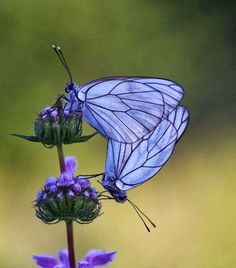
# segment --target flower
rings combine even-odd
[[[65,159],[65,171],[58,178],[50,177],[46,180],[43,188],[38,191],[37,197],[35,203],[36,216],[44,222],[47,223],[54,223],[63,220],[68,221],[75,220],[80,223],[89,223],[95,219],[99,214],[101,206],[98,199],[98,194],[95,188],[90,186],[91,183],[87,177],[77,176],[75,174],[77,166],[77,162],[75,157],[71,156],[67,156]]]
[[[86,255],[83,260],[80,261],[78,265],[78,268],[93,268],[93,267],[106,265],[111,262],[112,262],[116,255],[116,252],[107,252],[103,250],[90,250]]]
[[[65,163],[66,171],[72,174],[73,175],[75,174],[77,167],[77,162],[75,158],[76,157],[71,156],[67,156],[65,159]]]
[[[82,136],[83,129],[82,126],[82,121],[81,112],[78,112],[78,110],[70,109],[63,104],[61,99],[58,99],[53,106],[48,106],[41,111],[35,120],[34,125],[35,136],[32,136],[20,134],[10,134],[33,142],[41,142],[44,146],[51,147],[63,144],[70,144],[74,143],[85,142],[98,133],[96,132],[90,135]]]
[[[112,262],[116,256],[116,252],[114,251],[109,252],[104,250],[97,250],[93,249],[88,252],[84,258],[80,261],[79,262],[77,267],[80,268],[93,268],[99,266],[104,266]],[[62,250],[60,251],[59,252],[59,258],[57,259],[56,257],[49,255],[33,255],[32,257],[36,264],[37,265],[42,268],[70,268],[69,264],[68,251],[66,250]]]
[[[72,143],[77,142],[82,133],[82,122],[80,113],[72,111],[65,111],[61,101],[59,99],[53,107],[48,106],[42,110],[36,119],[34,125],[35,134],[38,139],[45,145],[50,146],[61,144],[68,144]]]

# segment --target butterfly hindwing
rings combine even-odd
[[[179,106],[171,113],[167,119],[163,119],[153,131],[135,143],[131,144],[120,143],[113,140],[109,140],[107,153],[106,174],[116,177],[116,186],[122,190],[127,190],[137,186],[146,181],[156,174],[162,167],[170,157],[174,149],[176,143],[182,134],[188,123],[188,112],[186,108]]]

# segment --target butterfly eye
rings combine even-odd
[[[65,88],[65,92],[68,93],[74,90],[75,86],[76,85],[72,82],[73,83],[68,83]]]
[[[71,91],[71,87],[70,84],[67,84],[65,88],[65,92],[68,93]]]

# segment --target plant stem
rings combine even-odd
[[[72,221],[68,221],[66,222],[67,238],[68,250],[69,258],[69,262],[70,268],[76,268],[76,263],[75,259],[74,246],[73,229],[73,223]],[[65,165],[63,148],[62,144],[58,145],[57,144],[57,149],[59,162],[61,174],[63,172],[65,172]]]
[[[75,256],[74,251],[74,247],[73,230],[73,223],[72,221],[68,221],[67,223],[66,221],[67,236],[68,250],[69,256],[69,260],[70,268],[76,268]]]
[[[59,162],[61,173],[65,171],[65,168],[64,155],[62,144],[58,145],[57,146],[57,150],[58,154]]]

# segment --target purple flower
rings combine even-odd
[[[58,192],[56,196],[58,200],[59,199],[62,199],[64,196],[63,192]]]
[[[69,110],[63,110],[63,114],[66,116],[68,116],[70,112]]]
[[[103,266],[108,264],[113,261],[116,255],[116,252],[107,252],[103,250],[90,250],[84,258],[79,262],[77,267],[80,268],[93,268],[99,266]],[[70,268],[69,263],[68,254],[67,250],[63,250],[59,251],[59,259],[53,256],[49,255],[36,255],[32,256],[34,261],[39,267],[44,268]]]
[[[90,250],[87,254],[82,261],[79,262],[78,267],[79,268],[93,268],[93,267],[106,265],[113,261],[116,255],[116,252],[107,252],[103,250]]]
[[[37,200],[41,200],[43,195],[43,191],[44,190],[40,189],[37,194]]]
[[[48,195],[45,191],[42,196],[42,199],[45,200],[48,198]]]
[[[51,106],[49,106],[45,107],[42,111],[42,114],[44,114],[50,111],[51,110]]]
[[[56,257],[49,255],[33,255],[32,257],[35,262],[39,267],[44,268],[69,268],[69,265],[68,254],[67,250],[62,250],[60,251],[59,252],[59,259],[58,261]]]
[[[90,195],[89,191],[85,191],[83,194],[85,198],[89,198],[90,196]]]
[[[49,177],[45,182],[45,188],[51,192],[54,193],[58,191],[56,190],[58,190],[56,185],[57,181],[56,178],[52,177]]]
[[[81,177],[78,177],[77,183],[81,185],[82,189],[85,189],[89,187],[90,186],[90,182],[88,178],[84,176],[79,176]]]
[[[53,112],[52,110],[50,114],[52,118],[56,118],[58,115],[58,111],[57,110],[53,110]]]
[[[76,158],[72,156],[67,156],[65,159],[65,171],[61,173],[58,179],[53,177],[49,177],[46,181],[43,188],[38,192],[37,197],[35,204],[36,216],[44,222],[50,222],[50,223],[69,219],[75,220],[79,223],[87,223],[92,222],[95,218],[99,216],[99,212],[101,208],[101,205],[98,199],[96,188],[90,187],[90,182],[88,178],[84,176],[79,177],[79,178],[75,175],[77,164]]]
[[[81,185],[79,183],[75,183],[73,186],[73,190],[77,193],[80,193],[82,189]]]
[[[74,192],[70,190],[69,191],[67,194],[68,197],[71,198],[75,196]]]
[[[66,172],[70,173],[73,176],[75,174],[77,167],[77,162],[75,157],[73,156],[66,156],[65,159],[65,164]]]
[[[71,173],[67,172],[63,172],[58,179],[57,184],[57,186],[65,187],[73,185],[74,183],[73,177]]]
[[[98,199],[98,195],[96,190],[93,186],[91,189],[92,189],[91,194],[93,200],[97,200]]]

